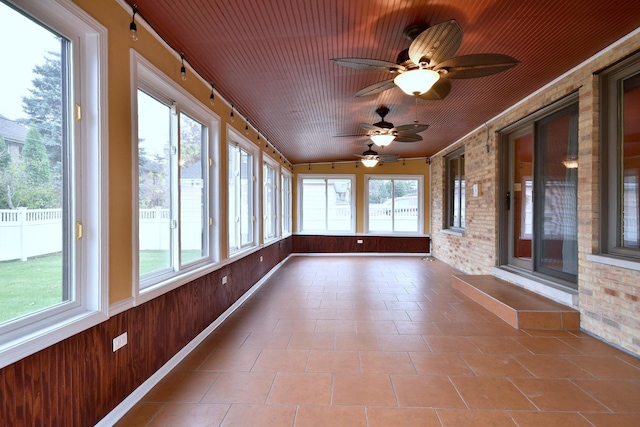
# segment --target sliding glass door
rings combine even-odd
[[[504,133],[504,164],[507,170],[503,177],[504,189],[502,237],[503,251],[502,263],[559,280],[574,287],[577,281],[577,200],[578,108],[576,103],[524,122]]]

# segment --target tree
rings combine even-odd
[[[181,114],[180,127],[180,164],[183,169],[201,161],[202,157],[203,133],[203,125],[197,121],[184,114]]]
[[[28,132],[22,153],[23,161],[25,166],[27,178],[27,184],[31,186],[39,186],[49,184],[51,178],[50,169],[46,149],[44,145],[43,138],[38,129],[31,127]]]
[[[391,180],[369,180],[369,202],[373,204],[378,204],[382,203],[391,198]]]
[[[23,111],[28,115],[28,119],[20,120],[25,124],[38,129],[48,150],[53,165],[61,161],[63,112],[62,107],[63,93],[62,84],[63,78],[60,53],[49,51],[44,59],[45,63],[34,67],[33,71],[36,76],[32,81],[33,88],[29,89],[31,95],[22,97]]]
[[[3,137],[0,134],[0,209],[13,208],[11,193],[12,193],[12,182],[10,169],[11,165],[11,157],[9,153],[8,147]]]
[[[32,127],[28,131],[22,154],[22,161],[11,170],[11,174],[15,182],[15,189],[12,194],[13,202],[20,206],[26,207],[32,209],[39,209],[59,207],[60,203],[56,196],[51,177],[51,168],[42,136],[37,129]]]

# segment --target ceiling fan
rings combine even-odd
[[[491,53],[472,54],[454,57],[462,42],[462,30],[454,19],[431,26],[420,24],[407,27],[403,34],[412,41],[410,47],[398,54],[396,63],[383,60],[362,58],[342,58],[332,59],[333,63],[350,68],[390,72],[397,75],[395,77],[366,87],[355,93],[356,97],[376,94],[393,88],[397,86],[407,94],[429,100],[442,100],[448,95],[451,89],[450,79],[462,79],[482,77],[502,72],[518,64],[518,60],[507,55]]]
[[[367,134],[345,135],[340,135],[340,137],[368,137],[377,145],[383,147],[389,145],[392,141],[405,142],[417,142],[423,140],[422,136],[418,135],[429,127],[429,125],[417,123],[417,119],[414,123],[394,127],[393,123],[385,121],[385,117],[389,112],[389,108],[385,106],[381,106],[374,111],[381,117],[381,121],[372,124],[364,123],[360,123],[360,127],[367,131]]]
[[[373,167],[380,163],[391,163],[399,161],[399,156],[396,154],[380,154],[372,149],[373,143],[369,143],[371,144],[367,144],[368,149],[363,152],[362,155],[358,154],[353,154],[357,157],[360,157],[362,162],[364,166],[369,167]]]

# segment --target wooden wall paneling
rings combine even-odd
[[[2,425],[17,425],[17,415],[19,404],[16,399],[16,395],[19,390],[15,380],[15,372],[17,367],[17,363],[5,367],[0,374],[0,378],[2,381],[1,385],[2,397],[0,400],[2,400],[3,409],[0,415],[0,421],[2,421]]]
[[[430,250],[430,241],[429,237],[369,236],[335,236],[313,235],[294,235],[293,240],[292,253],[299,253],[408,253],[428,253]],[[357,243],[358,240],[363,240],[362,244]]]
[[[7,400],[6,394],[7,392],[7,388],[5,382],[5,371],[2,369],[0,369],[0,395],[3,398],[0,398],[0,425],[8,425],[7,414],[8,409],[6,400]]]
[[[112,384],[111,389],[114,395],[111,399],[116,405],[134,389],[137,382],[137,378],[132,372],[132,368],[135,364],[136,351],[134,351],[137,341],[141,339],[140,334],[129,328],[129,323],[132,316],[132,309],[108,319],[111,329],[109,336],[110,340],[127,331],[128,341],[127,345],[115,352],[112,352],[112,357],[114,361],[114,370],[113,375],[109,378]]]
[[[176,353],[190,341],[189,337],[193,337],[193,331],[196,327],[193,322],[192,306],[193,302],[192,298],[193,292],[197,287],[193,282],[185,286],[176,289],[169,294],[166,294],[164,311],[160,316],[164,329],[161,333],[165,353],[163,359]]]
[[[74,391],[73,384],[74,372],[71,365],[72,361],[72,354],[77,354],[77,348],[71,348],[72,343],[72,339],[67,339],[61,343],[54,346],[56,349],[56,356],[55,360],[48,361],[52,368],[59,371],[58,380],[62,380],[60,384],[51,384],[51,393],[58,393],[59,407],[59,417],[61,421],[70,419],[73,412],[74,404],[72,397]]]

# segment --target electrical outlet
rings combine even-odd
[[[363,244],[363,240],[362,239],[358,239],[360,240],[357,240],[357,244]]]
[[[127,344],[127,332],[124,332],[124,333],[113,339],[113,353]]]
[[[259,260],[261,261],[259,262],[263,262],[263,256],[260,256]]]
[[[227,283],[227,276],[223,276],[222,279],[222,285],[228,284]]]

